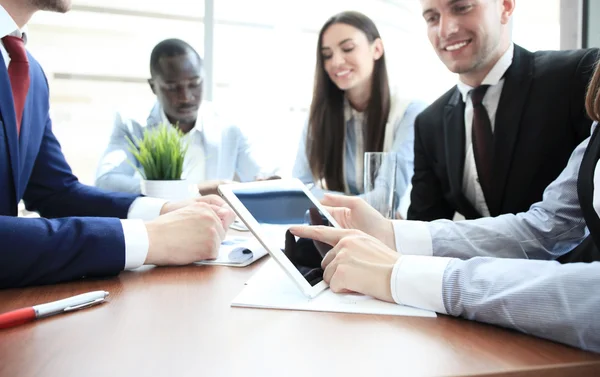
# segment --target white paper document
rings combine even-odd
[[[213,260],[206,260],[198,262],[195,264],[212,265],[217,265],[237,267],[245,267],[265,256],[267,253],[266,249],[253,237],[227,237],[222,243],[219,250],[219,254],[217,258]]]
[[[436,312],[380,301],[371,297],[357,294],[337,294],[328,289],[321,293],[316,298],[310,299],[305,296],[284,271],[274,260],[270,258],[261,269],[252,276],[242,291],[233,301],[231,306],[241,307],[283,309],[313,311],[336,312],[403,316],[436,317]]]

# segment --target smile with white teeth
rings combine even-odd
[[[336,72],[336,77],[348,76],[347,75],[352,71],[348,70],[343,70],[345,71],[341,71],[337,73]]]
[[[468,41],[465,41],[461,42],[451,45],[445,47],[445,50],[450,51],[455,51],[465,46],[470,42]]]

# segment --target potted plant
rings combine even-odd
[[[181,200],[200,195],[195,185],[182,178],[184,159],[189,145],[183,141],[183,134],[178,128],[168,124],[160,124],[157,128],[145,131],[142,139],[133,140],[127,136],[131,152],[141,167],[134,166],[142,177],[141,186],[142,195],[170,200]]]

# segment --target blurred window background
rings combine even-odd
[[[148,85],[150,51],[161,40],[174,37],[185,40],[213,64],[207,83],[212,83],[211,100],[242,128],[255,144],[269,146],[259,149],[272,156],[277,155],[284,173],[289,173],[293,164],[300,132],[305,122],[311,99],[318,32],[322,24],[335,13],[346,10],[358,10],[373,18],[382,35],[392,83],[405,92],[406,96],[432,101],[453,86],[457,79],[438,59],[427,38],[419,0],[311,0],[297,1],[265,0],[172,0],[168,1],[110,0],[74,0],[72,11],[66,14],[37,13],[28,26],[30,50],[42,64],[50,82],[51,110],[54,130],[75,173],[85,183],[92,184],[97,163],[110,135],[114,113],[117,109],[142,118],[147,115],[155,99]],[[559,49],[561,41],[561,0],[529,0],[517,2],[513,28],[514,41],[530,50]],[[212,56],[205,56],[205,40],[210,40]]]

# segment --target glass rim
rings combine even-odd
[[[397,152],[388,151],[386,152],[364,152],[365,155],[372,155],[389,154],[397,154]]]

